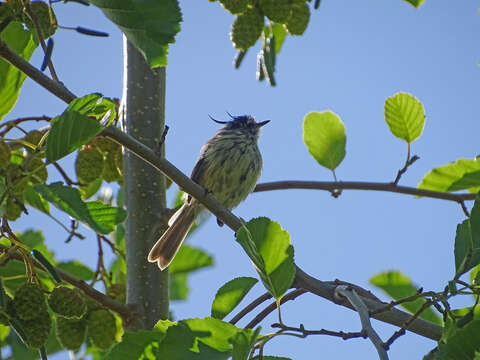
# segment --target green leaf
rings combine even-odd
[[[423,189],[437,191],[447,192],[463,190],[467,189],[474,192],[478,192],[480,185],[480,158],[474,159],[460,159],[455,162],[435,168],[426,174],[418,186],[418,188]]]
[[[20,90],[26,77],[26,75],[20,71],[14,66],[0,58],[0,120],[12,110],[18,98]],[[28,61],[39,44],[34,39],[30,30],[25,30],[23,24],[13,21],[0,33],[0,39],[6,43],[10,49],[23,58]]]
[[[62,262],[61,262],[57,264],[57,268],[58,268],[65,271],[74,276],[84,281],[88,281],[93,279],[94,277],[94,272],[88,267],[82,263],[76,260],[72,260],[74,261]]]
[[[8,336],[10,332],[10,327],[2,324],[0,324],[0,342],[4,342]]]
[[[90,198],[97,193],[99,189],[100,189],[103,182],[103,179],[100,177],[84,186],[79,186],[79,190],[81,194],[82,200],[86,200]]]
[[[4,216],[6,213],[7,196],[5,195],[7,190],[7,187],[5,181],[5,177],[1,176],[0,177],[0,216]]]
[[[397,271],[390,271],[381,273],[380,273],[371,278],[370,282],[381,289],[389,295],[395,300],[398,300],[413,295],[417,293],[417,289],[408,277]],[[430,308],[423,311],[419,317],[425,320],[429,321],[442,326],[442,319]],[[423,304],[425,300],[417,299],[415,301],[407,302],[400,305],[411,313],[415,313]]]
[[[24,198],[26,203],[31,206],[44,213],[48,215],[50,214],[50,208],[49,203],[34,190],[32,186],[28,186],[24,192]]]
[[[186,300],[188,295],[189,289],[188,285],[187,280],[188,273],[179,273],[171,276],[169,284],[169,294],[170,300]]]
[[[124,221],[126,217],[126,210],[117,207],[113,207],[104,204],[99,201],[85,202],[81,200],[80,192],[76,189],[65,186],[60,182],[56,182],[49,185],[40,184],[34,186],[34,190],[58,208],[78,220],[83,222],[89,226],[95,231],[102,234],[107,234],[111,232],[115,229],[115,225]]]
[[[280,53],[282,46],[287,34],[286,30],[282,24],[274,23],[273,26],[273,35],[275,39],[275,53],[278,54]]]
[[[409,143],[411,143],[421,135],[425,124],[425,113],[423,105],[417,98],[410,94],[400,92],[388,98],[385,103],[385,119],[393,135]]]
[[[115,104],[112,100],[108,98],[104,98],[102,94],[98,93],[93,93],[82,97],[74,99],[69,105],[66,110],[66,112],[77,112],[83,115],[86,115],[94,117],[98,120],[106,120],[106,122],[111,122],[115,119],[116,115]]]
[[[475,266],[480,264],[480,196],[478,194],[472,209],[470,219],[465,220],[460,224],[457,227],[454,250],[456,274],[457,277],[473,268]]]
[[[238,277],[226,283],[220,287],[215,296],[213,303],[212,302],[211,316],[218,319],[222,319],[232,311],[242,300],[250,290],[258,281],[257,279],[249,277]]]
[[[90,2],[101,9],[110,20],[117,25],[131,43],[142,53],[150,67],[154,68],[167,65],[167,56],[169,44],[175,43],[175,36],[180,30],[180,24],[182,17],[179,5],[177,0],[165,0],[161,1],[155,0],[91,0]]]
[[[232,360],[247,360],[259,334],[261,329],[259,326],[255,330],[251,329],[244,329],[243,331],[239,332],[233,337],[229,341],[233,346],[233,353]]]
[[[426,0],[403,0],[409,3],[416,8],[420,7],[423,3]]]
[[[189,272],[197,270],[204,267],[212,266],[214,262],[212,257],[208,254],[200,249],[194,248],[188,245],[183,245],[178,252],[170,266],[169,269],[170,274],[175,274]]]
[[[53,265],[57,264],[54,258],[54,253],[48,249],[45,243],[45,239],[41,231],[28,230],[18,236],[19,239],[23,244],[28,246],[31,250],[35,249],[42,253],[42,255]]]
[[[295,267],[293,259],[294,254],[294,250],[290,243],[290,237],[289,233],[281,228],[280,224],[265,217],[259,217],[251,220],[246,224],[240,228],[236,235],[236,239],[243,248],[252,261],[264,285],[269,292],[277,301],[281,298],[291,285],[294,279],[295,273]]]
[[[136,332],[125,332],[120,343],[116,344],[105,356],[105,360],[137,359],[150,359],[154,360],[155,358],[151,353],[153,348],[157,348],[159,343],[163,339],[165,335],[158,331],[138,331]]]
[[[346,143],[345,127],[338,115],[330,111],[323,112],[311,112],[305,116],[303,124],[303,139],[309,152],[319,164],[333,171],[341,162],[344,158],[346,153],[345,149]]]
[[[458,325],[458,321],[454,329],[448,329],[447,335],[444,328],[444,336],[442,336],[442,340],[439,345],[440,355],[436,359],[448,360],[452,359],[459,360],[470,360],[474,359],[475,353],[480,351],[480,315],[478,311],[474,311],[474,316],[472,320],[460,327]]]
[[[51,128],[46,141],[46,157],[49,163],[53,162],[69,154],[84,144],[87,143],[103,130],[103,126],[96,120],[88,116],[75,111],[67,111],[51,121]]]

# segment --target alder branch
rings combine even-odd
[[[0,137],[2,137],[7,133],[13,128],[17,126],[19,124],[23,122],[32,121],[38,121],[36,122],[43,121],[50,121],[51,119],[52,118],[45,115],[42,116],[34,117],[24,117],[11,120],[4,122],[0,125],[0,127],[4,127],[5,129],[0,132]]]
[[[267,182],[258,184],[253,192],[259,192],[276,190],[297,189],[319,190],[332,191],[337,189],[346,190],[365,190],[389,192],[412,195],[417,196],[452,201],[460,203],[467,200],[475,200],[476,194],[466,193],[461,193],[457,194],[428,190],[411,187],[396,185],[390,182],[367,182],[345,181],[330,182],[322,181],[287,180],[283,181]]]
[[[59,268],[55,268],[61,279],[79,289],[87,296],[93,299],[103,306],[119,314],[125,322],[130,323],[136,316],[132,308],[109,297],[91,287],[85,282],[79,279],[65,271]],[[23,262],[22,256],[18,252],[8,253],[9,258],[19,262]],[[31,259],[36,268],[42,271],[47,272],[41,264],[35,260]],[[0,250],[4,252],[8,252],[10,247],[0,244]]]
[[[383,342],[372,326],[370,320],[369,310],[363,300],[355,291],[355,290],[348,286],[342,285],[336,287],[335,291],[335,295],[347,298],[359,315],[361,321],[362,327],[362,331],[365,331],[368,337],[374,345],[377,350],[380,360],[389,360],[388,355],[386,350],[383,345]]]
[[[229,322],[234,325],[246,315],[257,307],[264,302],[268,300],[273,297],[267,292],[266,292],[254,300],[249,304],[243,308],[240,312],[232,318]]]
[[[271,327],[280,329],[284,331],[294,331],[300,333],[300,337],[304,338],[311,335],[326,335],[330,336],[339,337],[345,340],[356,338],[367,338],[365,331],[356,332],[352,332],[334,331],[324,329],[316,330],[308,330],[304,328],[302,323],[299,328],[283,325],[285,324],[275,323],[271,325]]]

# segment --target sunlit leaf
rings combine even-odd
[[[413,295],[417,294],[417,287],[413,285],[411,281],[408,277],[397,271],[386,272],[380,273],[371,278],[370,282],[384,291],[395,300],[398,300]],[[443,320],[430,308],[423,311],[419,317],[425,320],[441,325]],[[425,300],[423,299],[417,299],[413,301],[402,303],[401,306],[411,313],[415,313],[423,304]]]
[[[447,192],[463,190],[467,189],[474,192],[478,192],[480,185],[480,158],[474,159],[460,159],[455,162],[435,168],[426,174],[418,186],[418,188],[429,190]]]
[[[211,316],[218,319],[222,319],[232,311],[237,306],[250,290],[258,281],[257,279],[249,277],[238,277],[226,283],[220,287],[216,294],[212,305]]]
[[[124,221],[126,217],[126,212],[123,208],[114,207],[104,204],[99,201],[85,202],[81,200],[80,192],[76,189],[64,185],[59,182],[48,185],[40,184],[34,186],[34,190],[51,203],[74,218],[83,222],[89,226],[95,231],[102,234],[107,234],[111,232],[115,229],[115,225]]]
[[[398,93],[386,99],[385,106],[385,119],[393,135],[410,143],[417,139],[422,133],[425,123],[425,113],[423,105],[417,98],[410,94],[404,93]]]
[[[311,112],[305,116],[303,124],[303,139],[309,152],[319,164],[333,171],[341,162],[344,158],[346,153],[345,147],[346,143],[345,126],[338,115],[330,111],[323,112]]]
[[[175,36],[180,30],[180,24],[182,17],[179,5],[177,0],[164,0],[160,1],[154,0],[91,0],[90,2],[101,9],[110,20],[117,25],[131,43],[142,53],[150,67],[154,68],[167,65],[167,56],[169,45],[175,42]]]
[[[199,249],[192,247],[188,245],[183,245],[180,249],[169,267],[170,274],[176,274],[184,272],[189,272],[197,270],[204,267],[213,266],[213,259],[210,255],[203,251]]]
[[[20,71],[14,66],[0,58],[0,120],[12,110],[18,98],[20,90],[26,77],[24,73]],[[0,40],[4,41],[9,48],[24,59],[28,61],[38,45],[30,31],[25,29],[22,23],[12,21],[0,34]]]
[[[236,238],[252,261],[265,287],[277,300],[281,298],[292,283],[295,275],[295,267],[293,259],[294,254],[294,250],[290,243],[290,237],[289,233],[281,228],[280,224],[265,217],[259,217],[251,220],[237,232]]]

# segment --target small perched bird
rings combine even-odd
[[[230,210],[235,207],[246,198],[249,193],[253,191],[261,172],[262,164],[262,158],[257,145],[260,129],[271,120],[256,123],[253,117],[248,115],[236,116],[231,116],[232,121],[219,121],[211,118],[214,122],[226,125],[216,132],[214,136],[203,145],[200,155],[191,174],[191,179],[203,187]],[[203,205],[195,199],[189,196],[184,204],[173,214],[168,223],[169,227],[152,248],[148,255],[148,262],[157,262],[159,268],[163,270],[171,263],[199,213],[204,209]],[[219,225],[224,225],[218,219]]]

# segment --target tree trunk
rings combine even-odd
[[[162,231],[160,219],[166,215],[166,178],[130,152],[126,152],[124,160],[124,174],[125,202],[128,213],[126,224],[127,299],[127,304],[134,306],[139,315],[135,324],[127,324],[128,330],[151,329],[158,319],[167,319],[169,306],[168,285],[168,271],[161,272],[157,267],[146,260],[148,252]],[[124,70],[123,101],[126,107],[123,127],[126,132],[147,146],[157,151],[159,157],[165,157],[164,145],[159,146],[165,123],[165,102],[166,68],[150,69],[143,57],[131,43],[124,38]]]

